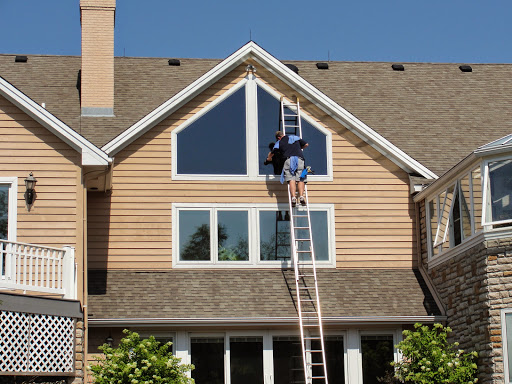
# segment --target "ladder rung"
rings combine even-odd
[[[299,217],[308,217],[308,215],[292,215],[292,218]]]
[[[295,252],[300,253],[310,253],[313,251],[309,250],[298,250]]]
[[[317,288],[314,287],[299,287],[299,289],[307,290],[312,289],[313,290]]]
[[[309,238],[299,238],[295,239],[295,241],[311,241],[311,239]]]
[[[314,366],[322,366],[325,364],[323,363],[309,363],[308,361],[307,365]]]
[[[318,336],[314,337],[315,336],[310,336],[308,337],[304,337],[305,340],[318,340],[322,338]]]
[[[322,352],[321,348],[320,350],[306,350],[306,352],[315,353],[322,353]]]
[[[297,230],[300,229],[310,229],[310,227],[308,226],[304,227],[300,227],[296,226],[293,228]]]
[[[312,376],[311,379],[324,379],[327,377],[323,376]]]
[[[312,274],[302,274],[298,275],[298,277],[313,277],[316,275]]]

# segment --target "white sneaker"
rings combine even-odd
[[[296,205],[296,197],[292,197],[291,203],[292,207],[295,207]]]

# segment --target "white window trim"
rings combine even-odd
[[[511,155],[495,158],[485,160],[483,164],[484,172],[483,190],[482,205],[482,226],[487,230],[491,229],[490,225],[497,225],[501,224],[512,223],[512,219],[504,220],[492,221],[492,211],[490,208],[492,203],[490,200],[490,188],[489,165],[491,163],[498,162],[508,160],[512,160]]]
[[[237,180],[244,181],[273,181],[278,182],[281,177],[274,175],[259,175],[258,140],[258,122],[257,89],[258,85],[279,101],[281,95],[275,91],[261,80],[254,77],[255,76],[250,74],[236,84],[193,116],[173,130],[171,134],[172,174],[172,180],[196,180],[229,181]],[[178,133],[185,129],[237,91],[245,85],[246,94],[246,155],[247,173],[243,175],[178,174],[177,169],[177,161]],[[301,117],[321,132],[326,135],[327,175],[308,175],[308,179],[312,181],[333,181],[332,144],[332,135],[330,131],[321,125],[306,113],[302,111]],[[273,131],[269,131],[269,137],[273,135]]]
[[[269,203],[253,204],[249,207],[243,204],[225,203],[207,204],[209,203],[172,203],[172,256],[173,268],[287,268],[293,268],[291,261],[259,261],[260,252],[259,247],[259,211],[264,210],[289,210],[289,206],[285,204]],[[185,261],[179,260],[179,225],[178,210],[200,210],[200,209],[213,211],[214,209],[231,210],[248,210],[249,238],[248,237],[249,246],[249,261],[216,261],[211,259],[210,261]],[[320,260],[316,261],[317,268],[334,268],[336,264],[334,204],[311,204],[309,207],[310,211],[327,211],[327,220],[328,232],[327,236],[329,244],[328,248],[329,254],[328,260]],[[210,214],[210,228],[216,228],[215,215]],[[216,250],[216,245],[214,236],[210,236],[210,243],[211,249]]]
[[[17,203],[18,181],[18,177],[0,177],[0,185],[9,185],[8,210],[8,239],[6,240],[15,242],[17,239]]]
[[[484,229],[477,231],[475,227],[474,212],[475,200],[473,194],[473,180],[472,173],[480,167],[481,173],[485,172],[483,163],[468,170],[460,175],[454,183],[446,184],[444,190],[439,190],[435,195],[425,199],[427,233],[428,245],[427,249],[428,253],[429,267],[430,261],[440,259],[446,260],[452,257],[462,251],[475,244],[474,240],[477,235],[483,232]],[[462,239],[460,245],[444,247],[447,231],[451,223],[453,206],[460,182],[466,176],[468,177],[470,190],[469,198],[470,200],[470,206],[469,206],[471,225],[471,235]],[[440,194],[447,191],[452,185],[454,189],[451,206],[449,212],[449,217],[446,224],[445,233],[443,237],[443,241],[434,244],[434,240],[437,240],[437,235],[441,218],[441,202],[439,198]],[[430,211],[430,201],[437,202],[436,206],[437,212],[437,223],[436,234],[432,233],[431,224],[432,213]],[[485,189],[483,189],[482,196],[482,221],[483,223],[485,204]],[[440,247],[438,254],[434,256],[433,249],[436,247]],[[487,227],[488,232],[491,227]],[[440,264],[436,262],[435,265]]]
[[[512,308],[505,308],[501,310],[501,333],[502,341],[503,355],[504,369],[505,383],[508,384],[512,383],[511,379],[509,381],[510,375],[509,371],[512,367],[509,367],[508,360],[508,354],[512,352],[512,351],[508,351],[507,338],[507,333],[512,332],[512,329],[507,331],[506,324],[506,314],[512,314]]]

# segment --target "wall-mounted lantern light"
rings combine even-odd
[[[31,172],[27,178],[25,180],[26,191],[24,196],[25,198],[26,203],[28,206],[32,205],[34,198],[34,189],[37,182],[37,180],[33,177],[33,173]]]
[[[114,346],[113,345],[114,340],[112,336],[110,334],[105,340],[106,344],[110,347]]]

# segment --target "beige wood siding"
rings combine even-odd
[[[81,240],[77,242],[77,226],[82,216],[78,209],[81,199],[77,194],[80,190],[81,181],[80,154],[50,132],[7,100],[0,95],[0,177],[18,177],[17,232],[17,241],[42,245],[61,247],[65,245],[77,246],[77,259],[80,254]],[[24,180],[31,171],[37,180],[35,201],[29,212],[26,206],[24,198],[25,189]]]
[[[148,269],[171,269],[172,240],[171,215],[172,203],[266,203],[287,202],[286,188],[278,182],[179,181],[171,180],[171,134],[173,130],[239,81],[245,76],[245,63],[117,154],[113,174],[113,189],[111,194],[93,193],[89,194],[89,264],[91,268]],[[301,100],[304,111],[332,132],[334,181],[330,182],[309,182],[310,203],[331,203],[335,205],[336,258],[338,268],[366,268],[411,267],[416,256],[414,206],[409,194],[409,181],[407,173],[310,103]],[[292,96],[294,92],[256,63],[258,69],[257,76],[283,95]]]

